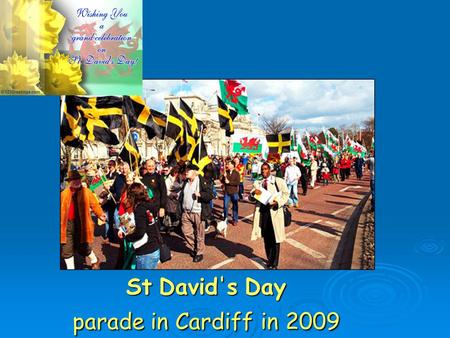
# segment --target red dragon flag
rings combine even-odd
[[[328,129],[323,128],[323,134],[328,145],[334,145],[338,146],[339,145],[339,141],[338,137],[337,137]]]
[[[239,115],[244,115],[248,114],[248,104],[247,91],[245,86],[240,82],[236,80],[219,80],[220,88],[222,99],[228,105],[236,110]]]
[[[262,149],[263,143],[260,139],[264,138],[259,135],[254,135],[242,136],[232,135],[232,152],[236,153],[257,154],[262,154]]]
[[[311,164],[311,162],[308,155],[308,152],[301,139],[300,137],[298,143],[299,144],[298,151],[300,158],[301,162],[305,165],[303,166],[310,166]]]
[[[317,136],[311,136],[306,130],[305,132],[310,149],[315,150],[317,150],[319,144],[319,140]]]
[[[346,150],[353,155],[361,154],[363,157],[366,156],[367,152],[367,149],[363,146],[357,142],[352,140],[347,136],[346,141]]]
[[[328,158],[330,159],[334,159],[335,158],[337,154],[329,147],[325,144],[320,144],[319,146],[323,151],[323,155]]]

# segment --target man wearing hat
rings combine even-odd
[[[66,263],[67,269],[74,269],[74,254],[75,250],[84,257],[89,257],[92,269],[99,270],[100,264],[95,254],[92,250],[91,245],[94,239],[94,223],[91,217],[91,210],[101,221],[106,221],[106,217],[95,195],[87,188],[82,186],[81,180],[82,178],[78,171],[74,170],[69,172],[67,180],[69,182],[69,186],[61,192],[60,227],[60,241],[62,248],[62,255]]]
[[[186,168],[186,180],[181,191],[180,200],[182,212],[181,224],[183,233],[188,246],[192,250],[193,262],[197,263],[203,260],[203,256],[205,247],[205,221],[209,219],[212,213],[210,205],[210,201],[214,198],[211,182],[198,175],[198,167],[190,163]]]

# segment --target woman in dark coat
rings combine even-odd
[[[361,180],[363,175],[363,173],[364,159],[362,158],[360,153],[359,152],[356,159],[355,157],[354,164],[356,175],[358,180]]]
[[[136,269],[156,269],[158,263],[160,259],[160,237],[159,230],[151,212],[153,206],[150,202],[147,190],[144,185],[138,183],[134,183],[127,189],[127,199],[131,206],[134,214],[135,227],[134,231],[124,232],[122,228],[119,231],[119,237],[121,238],[125,237],[126,240],[132,242],[136,255]]]

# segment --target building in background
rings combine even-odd
[[[219,125],[217,104],[208,103],[205,99],[195,95],[189,95],[185,96],[169,96],[164,98],[165,104],[164,114],[168,114],[169,108],[171,102],[178,110],[181,97],[187,103],[194,113],[195,117],[203,122],[206,127],[203,134],[203,138],[208,154],[213,155],[227,155],[233,152],[231,138],[225,137],[225,132]],[[169,137],[163,140],[156,138],[149,140],[144,129],[136,129],[135,131],[138,135],[137,143],[141,155],[143,159],[156,158],[167,158],[175,143]],[[121,150],[98,142],[90,142],[86,145],[84,150],[75,150],[71,151],[72,160],[76,161],[80,159],[87,160],[99,159],[104,160],[113,156]],[[234,121],[235,135],[265,135],[264,131],[254,124],[249,115],[238,115]],[[114,131],[122,141],[119,129]]]

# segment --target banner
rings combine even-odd
[[[259,135],[253,135],[251,134],[246,136],[242,135],[233,135],[231,138],[231,151],[234,153],[259,154],[262,154],[267,146],[265,136]]]

